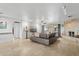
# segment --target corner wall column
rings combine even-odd
[[[61,24],[58,24],[58,36],[61,37]]]

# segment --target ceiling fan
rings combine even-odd
[[[64,15],[68,17],[69,18],[71,19],[69,20],[68,20],[64,23],[66,24],[71,22],[73,17],[73,16],[68,14],[67,11],[67,6],[65,4],[63,7]]]

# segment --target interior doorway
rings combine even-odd
[[[13,28],[13,32],[14,38],[19,39],[20,37],[20,31],[21,23],[19,22],[14,22]]]

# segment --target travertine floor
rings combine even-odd
[[[47,46],[33,42],[32,42],[28,39],[20,39],[11,41],[4,43],[0,43],[0,55],[6,56],[4,55],[13,56],[38,56],[36,55],[41,56],[58,56],[56,55],[61,56],[61,55],[64,56],[65,55],[70,56],[74,56],[79,55],[79,46],[77,42],[77,44],[71,41],[64,38],[60,38],[57,40],[58,41],[53,44],[49,46]]]

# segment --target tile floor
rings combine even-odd
[[[0,43],[0,55],[3,56],[79,56],[79,44],[73,41],[66,39],[68,38],[63,37],[61,38],[60,38],[57,40],[58,41],[53,44],[49,46],[47,46],[33,42],[28,39],[20,39],[9,41],[4,43]]]

